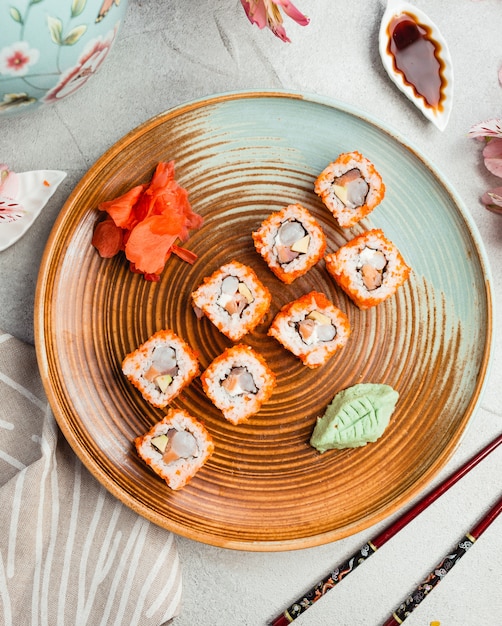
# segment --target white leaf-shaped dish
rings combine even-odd
[[[59,185],[66,176],[66,172],[55,170],[39,170],[17,173],[18,185],[18,190],[15,198],[9,198],[0,194],[0,251],[4,250],[13,244],[26,233],[56,190]]]
[[[453,100],[453,70],[451,58],[447,45],[438,28],[425,13],[408,3],[397,0],[388,0],[386,9],[382,19],[379,34],[379,51],[384,66],[390,78],[395,84],[417,107],[420,111],[442,131],[446,128],[451,112]],[[403,71],[399,69],[394,55],[391,51],[391,30],[395,24],[397,18],[406,18],[415,24],[418,41],[402,48],[398,53],[400,64],[413,56],[412,62],[413,66],[412,72],[419,68],[425,71],[426,79],[436,80],[439,84],[437,96],[437,101],[430,102],[422,94],[424,90],[415,86],[423,77],[413,81],[408,72],[408,80]],[[432,61],[416,55],[428,45],[431,50],[431,43],[435,48]],[[436,65],[436,67],[424,67],[427,63]],[[432,76],[435,70],[436,75]]]

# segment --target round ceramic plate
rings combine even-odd
[[[36,346],[44,383],[58,423],[77,455],[102,484],[124,503],[153,522],[186,537],[226,548],[268,551],[309,547],[342,538],[382,520],[422,491],[452,455],[480,398],[490,355],[492,315],[488,269],[476,231],[452,190],[421,156],[391,132],[357,112],[330,101],[290,93],[254,92],[223,95],[182,106],[152,119],[122,138],[90,169],[69,198],[54,227],[43,258],[36,294]],[[262,354],[277,375],[278,384],[271,399],[246,423],[234,426],[206,399],[198,378],[172,405],[184,408],[205,423],[215,443],[215,454],[185,488],[174,493],[137,457],[133,439],[147,431],[165,412],[147,404],[121,373],[121,359],[159,329],[170,327],[198,352],[202,370],[231,343],[206,319],[198,320],[191,309],[190,294],[211,271],[233,258],[251,266],[274,296],[267,319],[243,340]],[[397,294],[374,309],[360,312],[330,279],[322,262],[288,287],[276,280],[254,249],[251,233],[271,211],[299,202],[314,214],[327,235],[329,253],[367,228],[379,227],[397,246],[414,272]],[[202,228],[193,233],[186,246],[199,256],[194,266],[172,256],[157,284],[130,272],[123,256],[102,260],[90,243],[99,202],[116,197],[134,185],[149,181],[158,161],[175,159],[177,181],[187,189],[193,208],[206,219]],[[308,444],[315,421],[338,391],[359,382],[388,383],[400,393],[399,403],[381,440],[364,447],[320,454]],[[348,315],[353,332],[348,344],[319,369],[310,370],[266,333],[270,322],[282,305],[313,289],[321,291]],[[388,189],[383,203],[356,228],[341,230],[313,192],[313,182],[322,169],[343,151],[359,150],[376,165]]]

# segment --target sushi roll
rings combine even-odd
[[[252,415],[258,413],[263,403],[269,399],[275,386],[276,376],[268,366],[263,357],[247,345],[235,345],[225,350],[222,354],[215,358],[201,376],[203,390],[216,407],[222,411],[224,418],[234,424],[238,424],[245,421]]]
[[[205,278],[203,283],[197,290],[192,293],[192,303],[196,313],[200,318],[204,315],[226,336],[233,341],[238,341],[246,334],[254,329],[262,320],[269,309],[271,302],[271,295],[267,288],[262,285],[253,269],[235,260],[217,269],[211,276]]]
[[[298,204],[294,204],[270,215],[252,235],[255,247],[258,252],[262,256],[272,272],[282,281],[287,284],[292,283],[298,277],[303,275],[321,259],[325,251],[326,245],[326,238],[320,226],[307,209]]]
[[[204,426],[188,413],[181,409],[169,409],[165,417],[156,424],[144,435],[136,438],[134,442],[138,454],[142,460],[174,490],[179,490],[195,475],[206,462],[214,451],[214,445],[210,436]]]
[[[124,358],[122,364],[122,371],[127,378],[141,393],[146,400],[156,407],[163,408],[183,390],[199,373],[199,363],[195,353],[188,344],[170,329],[158,331],[139,347]]]
[[[331,303],[324,294],[313,291],[294,301],[284,305],[274,319],[267,333],[276,339],[287,349],[295,355],[308,367],[315,368],[325,364],[332,355],[346,344],[351,332],[349,321],[346,315]]]
[[[319,195],[325,205],[337,220],[340,226],[344,228],[352,227],[373,210],[382,200],[385,194],[385,186],[380,175],[370,161],[358,152],[343,153],[333,162],[326,167],[316,180],[314,186],[315,193]]]
[[[385,237],[383,231],[379,229],[373,229],[356,237],[333,253],[325,256],[326,269],[336,282],[360,309],[367,309],[379,304],[393,294],[407,279],[411,270],[394,244]]]

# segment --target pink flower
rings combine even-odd
[[[490,119],[483,122],[473,125],[470,129],[468,133],[468,137],[475,138],[479,138],[483,140],[490,137],[495,137],[502,138],[502,119]]]
[[[27,73],[29,66],[35,64],[39,58],[39,51],[36,49],[31,49],[28,43],[24,41],[14,42],[11,46],[3,48],[0,52],[0,74],[16,76],[23,76]]]
[[[302,26],[308,25],[309,19],[297,9],[290,0],[241,0],[242,5],[250,22],[257,25],[261,29],[267,27],[278,37],[285,42],[290,42],[283,25],[283,19],[280,10],[281,7],[285,14]]]
[[[468,136],[479,140],[485,142],[482,154],[486,168],[495,176],[502,178],[502,119],[491,119],[486,121],[476,124],[469,130]],[[491,211],[502,214],[502,187],[496,187],[482,195],[481,200],[484,205]]]
[[[51,90],[46,95],[43,99],[44,102],[54,102],[73,93],[86,83],[91,76],[95,74],[105,59],[114,41],[116,30],[111,30],[104,39],[99,37],[89,42],[86,48],[82,54],[76,66],[66,72],[61,78],[58,84]]]
[[[502,177],[502,119],[491,119],[472,126],[468,133],[469,137],[477,139],[485,143],[483,151],[484,164],[489,171],[496,176]]]

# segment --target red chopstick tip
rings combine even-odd
[[[286,617],[284,613],[279,616],[275,618],[271,623],[270,621],[270,626],[288,626],[293,622]]]

